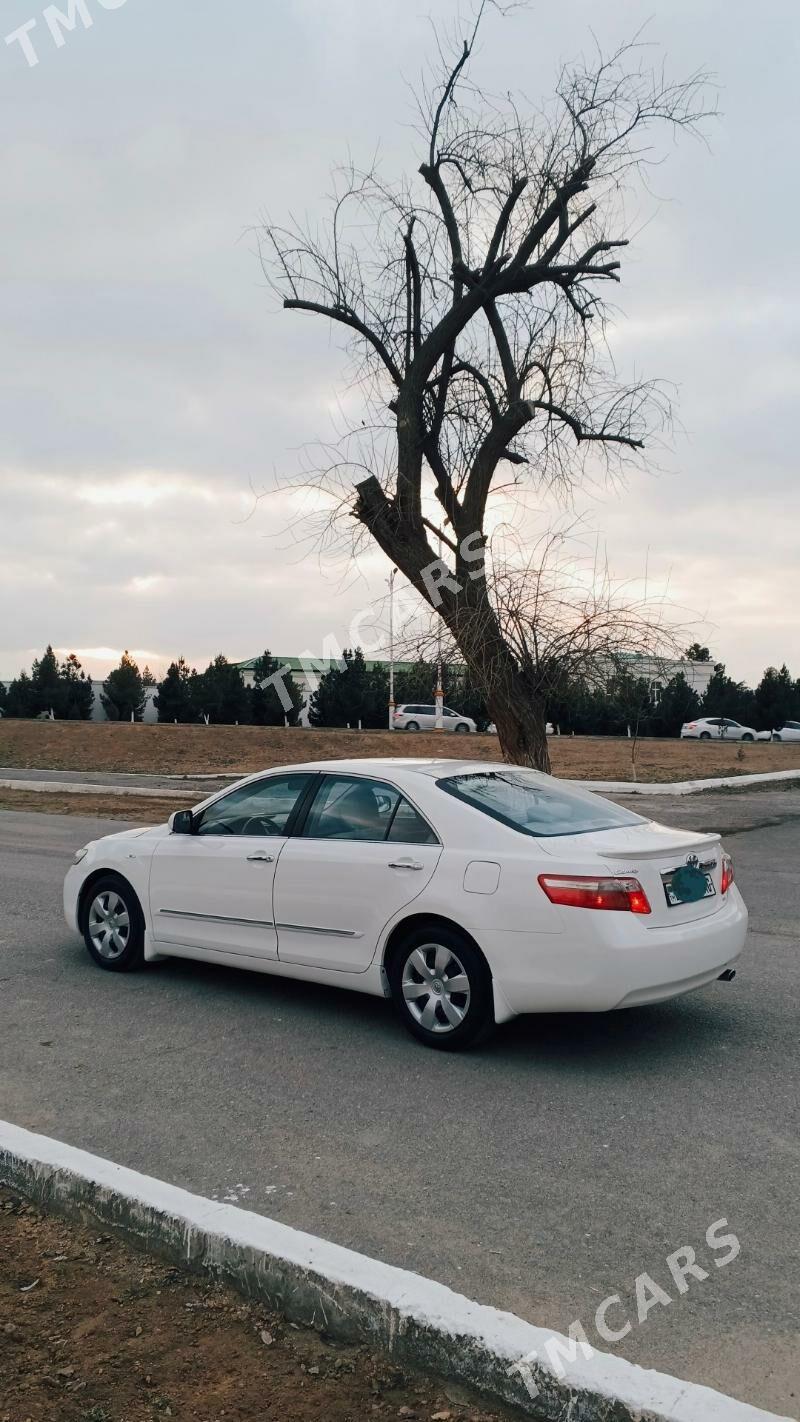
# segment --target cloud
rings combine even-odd
[[[343,405],[355,403],[337,336],[314,319],[285,314],[265,290],[248,230],[262,215],[320,214],[331,167],[348,155],[414,173],[419,160],[408,81],[416,82],[430,34],[427,16],[388,0],[292,0],[280,7],[239,0],[235,14],[183,0],[131,0],[28,70],[15,51],[0,44],[4,114],[4,259],[0,311],[7,361],[0,397],[3,434],[0,675],[12,675],[47,643],[82,647],[94,670],[134,645],[153,663],[183,652],[193,660],[317,646],[328,632],[344,638],[354,611],[383,597],[387,567],[377,550],[322,571],[300,536],[310,508],[298,495],[275,493],[256,505],[252,490],[273,490],[303,465],[302,446],[333,435]],[[660,0],[648,31],[678,73],[706,63],[721,78],[723,116],[706,146],[680,143],[651,181],[670,201],[641,200],[636,239],[626,254],[610,348],[621,367],[675,382],[680,422],[673,446],[652,453],[651,471],[599,501],[578,500],[605,539],[614,572],[640,568],[708,623],[708,639],[736,676],[755,677],[767,660],[800,660],[791,617],[799,596],[794,423],[800,383],[794,286],[797,200],[784,179],[798,113],[792,54],[797,21],[795,0],[775,0],[769,26],[755,27],[743,0],[730,0],[723,27],[713,0]],[[489,89],[545,93],[561,59],[589,46],[597,18],[594,0],[569,0],[552,12],[517,14],[488,27],[479,58]],[[600,38],[614,45],[639,23],[627,0],[607,0]],[[6,28],[29,18],[30,4],[11,0]],[[452,0],[434,0],[433,18],[453,20]]]

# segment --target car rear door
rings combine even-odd
[[[275,876],[274,909],[281,962],[361,973],[371,964],[384,926],[397,912],[419,897],[431,879],[443,850],[434,829],[399,790],[387,782],[342,773],[325,776],[306,814],[304,823],[282,849]]]

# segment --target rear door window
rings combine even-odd
[[[437,843],[437,838],[425,821],[396,788],[384,782],[346,775],[325,777],[313,801],[301,834],[306,838],[343,840],[382,841],[409,843]]]

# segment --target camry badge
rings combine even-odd
[[[687,856],[686,861],[687,866],[694,869],[699,869],[700,865],[699,856],[693,853]]]

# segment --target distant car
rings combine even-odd
[[[436,707],[432,704],[404,704],[396,707],[394,714],[394,728],[409,731],[432,730],[436,729]],[[445,706],[442,711],[443,729],[460,733],[474,733],[477,729],[476,722],[471,718]]]
[[[423,757],[325,761],[264,771],[172,815],[168,824],[106,836],[78,850],[63,885],[65,915],[99,968],[123,974],[164,956],[193,959],[391,997],[407,1029],[429,1047],[464,1048],[486,1029],[522,1013],[603,1011],[665,1001],[723,979],[730,982],[746,938],[747,911],[735,883],[732,863],[715,833],[671,829],[545,774],[507,764]],[[442,1119],[463,1118],[457,1095],[437,1092]],[[690,1052],[691,1017],[682,1021],[683,1049]],[[101,1011],[111,1011],[110,993],[100,991]],[[287,1017],[297,1002],[281,998],[281,1013]]]
[[[774,741],[800,741],[800,721],[788,720],[777,730],[773,730],[771,739]]]
[[[754,728],[748,727],[732,719],[712,717],[713,718],[699,718],[681,726],[680,738],[719,739],[753,742],[760,737]]]

